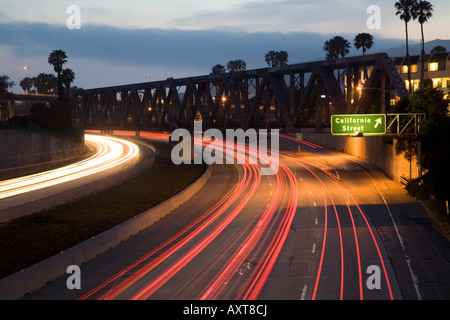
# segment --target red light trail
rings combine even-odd
[[[129,298],[134,300],[149,299],[188,265],[195,262],[213,242],[225,241],[217,247],[214,255],[197,268],[196,276],[179,283],[176,290],[171,293],[174,298],[186,297],[190,291],[199,299],[244,299],[254,300],[258,298],[268,280],[287,238],[295,216],[302,213],[298,206],[300,185],[290,166],[280,162],[278,172],[272,177],[266,177],[270,182],[270,198],[261,194],[267,192],[268,182],[263,180],[258,165],[243,164],[235,167],[241,172],[239,181],[233,187],[221,200],[181,231],[79,299],[121,299],[121,295],[141,280],[139,288]],[[379,246],[364,212],[346,188],[333,176],[314,164],[309,164],[288,153],[280,153],[286,160],[300,166],[320,183],[323,200],[324,218],[322,245],[312,296],[313,301],[319,296],[325,264],[330,262],[326,260],[326,247],[330,239],[329,226],[332,221],[329,212],[330,205],[333,210],[339,244],[339,287],[337,288],[339,299],[344,299],[344,289],[347,284],[344,277],[344,272],[347,262],[343,251],[356,251],[357,285],[360,299],[364,299],[364,292],[362,274],[362,253],[359,245],[360,237],[365,237],[360,229],[368,231],[382,267],[390,298],[393,296],[385,265]],[[349,244],[344,245],[342,219],[349,219],[354,241],[352,249]],[[331,186],[339,189],[347,209],[347,217],[337,208],[335,194],[330,190]],[[245,218],[230,238],[225,240],[219,237],[241,217]],[[304,141],[299,141],[307,146],[317,150],[321,147]],[[257,151],[252,148],[246,148],[246,153],[252,154]],[[284,139],[294,140],[291,136],[279,135]],[[251,213],[247,212],[251,203],[253,208]],[[239,153],[231,155],[239,158]],[[360,224],[361,219],[365,225]]]

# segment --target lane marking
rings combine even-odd
[[[397,224],[394,219],[393,215],[385,198],[378,187],[374,180],[366,168],[365,168],[357,162],[349,159],[361,167],[369,177],[376,188],[382,199],[385,205],[390,217],[392,222],[398,239],[401,245],[408,267],[410,274],[412,278],[416,293],[419,300],[423,300],[424,299],[417,275],[414,271],[412,265],[411,260],[408,254],[406,254],[406,246],[402,237],[399,231]]]
[[[306,284],[305,284],[303,288],[300,300],[305,300],[307,289],[308,288]]]
[[[316,243],[313,243],[312,252],[312,254],[314,254],[316,250]]]

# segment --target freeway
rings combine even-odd
[[[66,285],[67,275],[30,295],[25,299],[172,300],[211,300],[215,299],[264,300],[314,300],[405,299],[448,298],[449,290],[447,276],[450,269],[445,257],[449,250],[437,236],[429,237],[431,230],[419,225],[400,226],[394,215],[399,209],[422,218],[416,202],[404,196],[397,185],[389,180],[373,167],[358,162],[342,154],[325,149],[305,141],[297,142],[286,136],[282,136],[279,169],[275,175],[267,176],[261,175],[257,164],[213,165],[213,174],[203,189],[169,215],[140,233],[81,266],[81,290],[69,290]],[[431,246],[426,249],[428,256],[434,255],[433,272],[429,271],[426,261],[411,251],[426,242]],[[406,217],[403,213],[400,218],[403,223]],[[390,207],[391,199],[395,206]]]
[[[98,186],[89,188],[84,186],[90,184],[94,186],[95,182],[129,169],[137,165],[143,155],[142,149],[136,144],[126,140],[113,137],[86,134],[85,139],[89,152],[88,157],[82,160],[55,169],[16,178],[0,181],[0,222],[7,222],[11,216],[17,217],[34,212],[32,210],[44,209],[62,201],[67,198],[67,202],[78,197],[98,191]],[[80,186],[86,190],[78,194],[76,191]],[[50,202],[41,199],[48,199],[52,197]]]

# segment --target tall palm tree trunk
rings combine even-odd
[[[411,75],[411,67],[409,51],[408,40],[408,31],[407,22],[405,22],[406,41],[406,61],[408,69],[408,76],[409,90],[410,94],[412,92]]]
[[[424,38],[423,23],[421,23],[421,30],[422,40],[421,57],[421,68],[420,85],[420,86],[421,91],[424,87],[423,83],[424,81],[424,63],[425,65],[424,58],[425,54],[424,43]]]
[[[61,76],[61,72],[60,74],[59,72],[57,77],[58,79],[58,99],[61,103],[62,102],[65,100],[65,97],[63,85]]]

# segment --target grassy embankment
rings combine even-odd
[[[152,167],[143,174],[120,185],[80,200],[17,219],[0,227],[0,279],[8,275],[19,271],[101,233],[161,203],[181,191],[197,179],[204,171],[204,167],[200,165],[174,165],[168,156],[170,148],[165,144],[155,144],[160,154]]]

